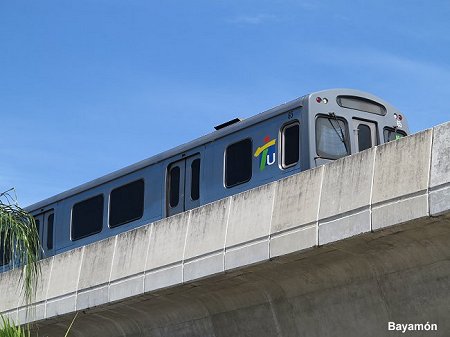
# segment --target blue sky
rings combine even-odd
[[[413,132],[450,120],[450,2],[445,0],[428,1],[330,1],[265,1],[190,1],[42,0],[38,1],[0,1],[0,127],[2,138],[0,149],[0,192],[15,186],[21,206],[28,205],[210,132],[214,126],[235,117],[247,117],[310,92],[327,88],[346,87],[368,91],[389,101],[408,117]]]

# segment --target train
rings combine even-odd
[[[43,257],[49,257],[120,233],[215,201],[330,162],[335,160],[408,135],[409,131],[407,121],[402,113],[385,101],[369,93],[351,89],[331,89],[311,93],[243,120],[237,118],[216,126],[215,131],[207,135],[34,204],[24,209],[34,216],[43,248]],[[12,261],[3,261],[0,265],[0,271],[10,269]]]

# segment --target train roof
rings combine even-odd
[[[392,108],[387,102],[375,96],[365,92],[351,89],[330,89],[308,94],[270,109],[248,118],[203,136],[194,140],[158,154],[88,182],[38,202],[26,207],[25,210],[31,212],[45,207],[54,203],[95,187],[136,171],[148,166],[155,164],[199,146],[206,144],[254,124],[303,105],[304,99],[312,95],[316,95],[333,94],[337,93],[347,95],[363,96],[377,101],[384,104],[389,107]]]

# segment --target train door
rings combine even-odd
[[[53,210],[43,212],[34,217],[42,246],[43,250],[43,257],[51,256],[54,248],[54,220],[55,215]]]
[[[170,216],[200,206],[200,154],[197,154],[172,163],[168,167],[167,171],[166,194],[166,210],[167,216]]]
[[[355,148],[358,152],[365,150],[374,146],[378,145],[377,128],[376,123],[357,119],[353,119],[353,125],[355,133]]]

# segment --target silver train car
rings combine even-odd
[[[402,113],[380,98],[364,92],[347,89],[332,89],[309,94],[244,120],[236,119],[215,127],[216,131],[210,134],[37,203],[26,208],[35,218],[46,257],[88,244],[155,221],[285,177],[405,136],[409,134],[407,122]],[[10,269],[12,262],[3,260],[0,264],[0,271]]]

